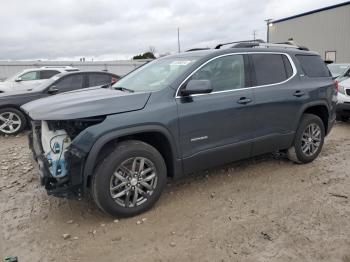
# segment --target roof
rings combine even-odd
[[[296,15],[280,19],[272,21],[271,23],[277,23],[289,20],[300,17],[316,13],[332,9],[348,5],[350,5],[350,1],[347,1],[345,2],[330,6],[318,9],[306,12]]]

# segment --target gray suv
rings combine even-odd
[[[155,60],[128,74],[110,88],[100,89],[79,90],[38,100],[22,106],[32,120],[32,132],[30,136],[30,144],[37,162],[42,183],[50,194],[61,197],[79,197],[90,193],[98,206],[105,212],[117,217],[128,217],[141,213],[153,206],[159,198],[168,178],[176,178],[197,171],[271,152],[284,151],[290,159],[298,163],[312,162],[320,153],[325,137],[330,131],[335,120],[336,85],[320,56],[313,52],[291,48],[252,47],[187,52]]]

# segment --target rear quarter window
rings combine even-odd
[[[324,62],[320,56],[316,55],[295,55],[298,60],[305,74],[309,77],[330,77],[331,75],[329,70]]]

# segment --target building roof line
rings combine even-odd
[[[346,1],[335,5],[329,6],[323,8],[317,9],[310,11],[306,12],[296,15],[280,19],[271,21],[271,23],[277,23],[296,18],[320,12],[336,8],[347,5],[350,5],[350,1]]]

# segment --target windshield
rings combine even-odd
[[[149,91],[155,91],[160,90],[164,88],[169,85],[172,81],[193,64],[199,57],[171,57],[167,58],[163,58],[158,60],[155,60],[143,66],[127,75],[121,79],[112,86],[114,88],[122,88],[129,89],[136,92]]]
[[[331,64],[329,65],[328,66],[330,71],[333,77],[334,76],[339,76],[345,73],[347,69],[348,69],[350,65],[338,64]]]

